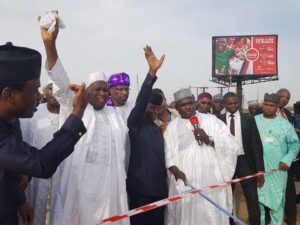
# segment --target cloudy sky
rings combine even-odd
[[[244,86],[245,100],[262,99],[264,93],[275,91],[282,87],[290,88],[292,95],[291,102],[300,101],[300,79],[299,75],[300,65],[299,56],[300,48],[299,44],[300,36],[300,0],[251,0],[247,1],[233,0],[227,1],[217,0],[84,0],[61,1],[57,0],[0,0],[0,25],[1,29],[0,44],[10,40],[16,45],[31,47],[40,51],[45,60],[45,56],[36,17],[54,8],[58,10],[67,27],[60,32],[57,42],[60,57],[73,83],[84,81],[89,74],[96,71],[104,71],[106,75],[124,71],[131,75],[132,87],[132,96],[136,94],[138,77],[140,85],[147,71],[147,64],[144,58],[142,47],[147,44],[152,46],[157,55],[166,54],[165,62],[158,74],[159,78],[155,86],[162,88],[168,98],[172,100],[172,94],[181,87],[198,86],[218,86],[210,81],[211,75],[211,37],[218,35],[272,34],[279,34],[279,81]],[[47,76],[43,70],[42,81],[46,82]],[[208,89],[211,93],[216,94],[218,89]]]

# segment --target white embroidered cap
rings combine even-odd
[[[105,74],[102,72],[95,72],[91,74],[90,74],[86,82],[86,87],[89,87],[93,82],[98,81],[103,81],[107,82],[107,78]]]
[[[257,100],[251,100],[247,102],[248,104],[248,106],[252,106],[259,105],[259,101]]]
[[[194,97],[193,96],[190,90],[191,89],[186,88],[182,89],[181,89],[174,93],[174,98],[175,102],[177,102],[182,99],[190,97]]]

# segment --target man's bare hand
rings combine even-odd
[[[163,122],[160,126],[160,130],[162,134],[167,130],[168,124],[167,122]]]
[[[264,176],[265,175],[260,175],[258,176],[257,177],[257,187],[261,188],[262,187],[263,187],[265,181]]]
[[[80,84],[82,85],[72,84],[71,83],[70,88],[75,94],[75,95],[73,99],[73,109],[72,114],[74,114],[82,118],[85,110],[87,106],[89,98],[89,93],[86,87],[85,83]]]
[[[24,224],[25,225],[31,225],[33,224],[34,212],[32,207],[26,202],[23,203],[19,206],[18,211],[21,217]]]
[[[183,180],[186,184],[187,180],[185,174],[181,171],[180,170],[178,171],[177,172],[173,174],[177,182],[178,178],[179,179]]]
[[[203,129],[199,128],[195,128],[194,131],[194,133],[196,140],[200,140],[202,142],[206,144],[209,144],[210,142],[209,138]]]
[[[183,180],[186,184],[187,180],[185,174],[180,170],[179,170],[177,166],[171,166],[169,169],[172,174],[173,174],[177,182],[178,178],[179,179]]]
[[[24,175],[21,175],[20,178],[19,187],[22,192],[24,192],[26,189],[29,183],[29,179],[30,180],[28,176]]]
[[[289,169],[288,165],[282,162],[280,162],[279,165],[279,169],[283,171],[287,171]]]
[[[147,60],[149,67],[149,71],[148,73],[153,77],[155,76],[158,70],[161,66],[163,63],[165,56],[166,55],[162,55],[160,59],[158,60],[153,51],[151,47],[147,45],[143,48],[145,53],[145,56]]]

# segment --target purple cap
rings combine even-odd
[[[124,72],[121,73],[113,74],[109,77],[108,81],[109,87],[120,86],[130,86],[130,80],[129,75]]]

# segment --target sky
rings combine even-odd
[[[246,1],[236,0],[225,1],[219,0],[86,0],[60,1],[56,0],[0,0],[0,45],[10,41],[19,46],[24,46],[36,49],[41,52],[44,62],[46,59],[37,19],[37,15],[43,15],[46,11],[57,9],[66,26],[59,34],[57,41],[58,54],[72,82],[79,83],[86,80],[89,74],[97,71],[101,71],[108,75],[119,72],[125,72],[131,75],[131,95],[133,99],[136,95],[139,86],[143,81],[148,70],[148,65],[143,54],[143,46],[149,44],[157,55],[166,54],[165,61],[157,75],[158,79],[155,86],[162,89],[170,102],[173,98],[173,93],[179,89],[194,86],[210,86],[215,87],[219,85],[210,82],[212,63],[212,36],[262,34],[278,34],[278,58],[279,80],[265,83],[248,85],[243,86],[245,101],[256,99],[262,100],[265,92],[275,92],[280,88],[288,88],[292,94],[290,104],[300,100],[299,79],[300,28],[300,0],[250,0]],[[42,83],[47,82],[47,72],[42,68]],[[212,88],[207,90],[213,94],[218,93],[218,89]]]

